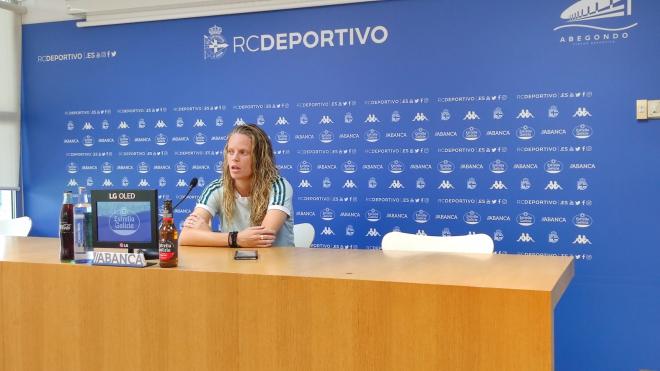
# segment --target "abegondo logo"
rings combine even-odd
[[[352,46],[364,46],[368,44],[382,44],[386,42],[389,36],[388,28],[382,25],[357,27],[333,29],[313,30],[298,32],[252,35],[247,36],[241,35],[233,36],[233,53],[285,51],[303,47],[307,49]],[[222,34],[223,30],[220,26],[214,25],[208,29],[208,35],[203,35],[204,59],[219,59],[225,55],[226,51],[230,46]]]
[[[621,21],[632,15],[632,0],[579,0],[567,8],[561,13],[560,17],[566,24],[553,28],[554,31],[572,28],[576,28],[584,32],[560,36],[560,43],[585,45],[590,44],[599,44],[616,42],[617,40],[629,38],[629,33],[624,31],[636,27],[638,23],[627,24]],[[586,23],[597,19],[597,25]]]

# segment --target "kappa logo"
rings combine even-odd
[[[364,122],[367,123],[379,123],[380,121],[376,115],[374,114],[368,114],[368,115]]]
[[[283,116],[279,116],[275,123],[275,125],[289,125],[289,123],[287,119]]]
[[[113,185],[112,181],[110,179],[106,178],[106,180],[105,178],[102,184],[102,186],[107,187],[112,187]]]
[[[246,125],[246,123],[242,117],[237,117],[234,123],[234,126],[237,126]]]
[[[127,123],[126,121],[120,121],[120,123],[119,123],[117,128],[120,129],[129,129],[130,127]]]
[[[422,229],[418,229],[416,233],[414,234],[422,236],[427,236],[427,233]]]
[[[477,115],[476,111],[468,111],[464,117],[463,120],[478,120],[481,118]]]
[[[549,182],[544,189],[547,190],[563,190],[563,189],[560,184],[556,181],[550,180]]]
[[[426,113],[421,112],[417,112],[415,116],[412,121],[415,122],[422,122],[429,121],[429,120],[425,114]]]
[[[196,119],[195,124],[194,122],[193,127],[205,127],[207,126],[203,120],[201,119]]]
[[[572,243],[573,244],[581,244],[583,245],[588,244],[592,244],[590,240],[588,239],[586,235],[582,235],[578,234],[576,238]]]
[[[553,105],[548,109],[548,117],[553,119],[558,117],[559,116],[559,112],[557,106]]]
[[[154,127],[157,128],[166,128],[167,126],[163,120],[158,120],[155,125]]]
[[[516,118],[519,119],[528,119],[535,118],[535,116],[528,110],[530,109],[522,109]]]
[[[555,244],[556,243],[559,241],[559,236],[557,232],[555,231],[551,231],[548,236],[548,242],[551,243]]]
[[[90,122],[85,122],[82,128],[82,130],[93,130],[94,128]]]
[[[187,184],[185,180],[181,178],[179,178],[176,184],[176,188],[177,187],[183,188],[187,186]]]
[[[377,229],[376,228],[369,228],[368,232],[364,235],[367,237],[378,237],[382,235],[377,231]]]
[[[590,117],[592,116],[586,107],[578,107],[576,111],[573,115],[573,117],[579,117],[581,118]]]
[[[439,185],[437,188],[438,189],[455,189],[455,188],[450,181],[446,180],[443,180]]]
[[[222,28],[216,25],[208,29],[208,35],[203,36],[204,55],[204,59],[219,59],[226,53],[226,49],[230,46],[222,34]]]
[[[310,182],[306,179],[302,179],[298,186],[298,188],[311,188],[312,186]]]
[[[328,115],[323,115],[320,120],[319,123],[320,124],[333,124],[334,122],[330,116]]]
[[[323,235],[335,235],[334,231],[329,227],[325,226],[327,227],[324,227],[320,234]]]
[[[73,178],[71,178],[67,184],[68,187],[73,187],[78,186],[78,185],[77,181]]]
[[[533,243],[535,242],[531,235],[528,233],[521,233],[521,234],[517,240],[517,242],[529,243]]]
[[[348,188],[350,189],[357,188],[357,186],[353,181],[352,179],[347,179],[342,188]]]
[[[399,180],[395,179],[396,180],[393,180],[391,184],[390,184],[388,188],[395,189],[401,189],[405,188],[404,186]]]
[[[496,180],[491,186],[490,189],[499,190],[501,190],[508,189],[504,183],[500,180]]]

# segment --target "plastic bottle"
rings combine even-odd
[[[90,261],[90,256],[92,249],[92,241],[91,214],[92,212],[89,197],[84,187],[79,187],[78,200],[74,207],[73,212],[74,228],[73,226],[74,236],[74,258],[76,263],[85,263]]]
[[[63,195],[63,199],[60,216],[59,233],[61,247],[60,250],[60,260],[64,262],[70,261],[74,259],[74,244],[73,221],[73,197],[71,191],[66,191]]]

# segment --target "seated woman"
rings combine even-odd
[[[209,184],[201,194],[194,210],[185,221],[179,240],[179,244],[186,245],[228,247],[249,247],[294,246],[293,227],[292,187],[288,181],[280,176],[275,164],[271,142],[265,132],[255,125],[239,125],[230,132],[224,151],[223,168],[223,176]],[[217,214],[221,221],[220,232],[211,231],[210,221]]]

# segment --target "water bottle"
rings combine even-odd
[[[86,263],[90,261],[90,257],[92,250],[92,241],[91,214],[92,212],[88,194],[85,189],[85,187],[79,187],[78,200],[74,207],[73,211],[74,227],[74,258],[76,263]]]
[[[63,193],[63,199],[60,216],[59,234],[61,246],[60,251],[60,259],[64,262],[74,260],[74,247],[73,224],[73,210],[72,193],[68,191]]]

